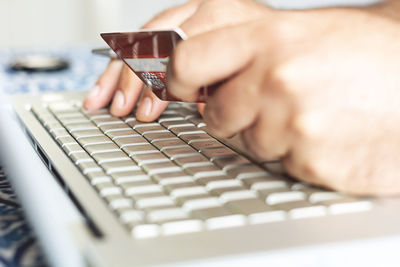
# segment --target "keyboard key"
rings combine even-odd
[[[165,128],[170,129],[178,127],[190,127],[195,126],[194,124],[189,122],[185,120],[175,120],[171,121],[171,120],[169,121],[165,121],[161,123]]]
[[[245,198],[243,199],[232,200],[228,199],[224,199],[226,203],[225,205],[232,210],[233,210],[242,214],[248,215],[258,213],[263,213],[277,210],[269,206],[263,201],[259,199],[255,198]]]
[[[269,176],[265,176],[263,177],[252,177],[248,178],[244,177],[243,179],[239,179],[248,187],[251,187],[252,185],[257,183],[272,182],[280,182],[285,181],[288,187],[290,183],[285,179],[280,178],[280,177]]]
[[[172,121],[184,120],[184,118],[176,114],[167,114],[163,113],[158,119],[157,121],[161,124],[164,122],[171,121]]]
[[[220,201],[217,197],[207,197],[209,198],[204,198],[196,199],[188,201],[183,204],[183,208],[190,211],[197,210],[208,209],[222,206],[221,202]],[[174,193],[173,191],[172,194]]]
[[[143,224],[135,226],[132,230],[132,236],[137,239],[153,238],[156,237],[161,234],[161,229],[159,225],[155,224]]]
[[[195,155],[183,157],[179,157],[175,159],[174,160],[175,163],[185,168],[192,167],[205,166],[209,165],[213,165],[208,159],[200,154],[196,155]]]
[[[141,170],[140,168],[136,163],[129,159],[130,160],[111,162],[106,162],[101,164],[101,166],[105,169],[107,174],[109,175],[117,172],[136,171]]]
[[[235,178],[240,179],[254,177],[262,176],[266,176],[270,175],[268,172],[259,167],[252,164],[248,164],[250,165],[241,165],[227,170],[228,175],[229,175]]]
[[[92,122],[96,124],[96,126],[101,127],[99,126],[108,125],[119,124],[123,123],[119,118],[113,117],[99,117],[95,118],[92,118]]]
[[[214,166],[200,166],[198,167],[191,167],[185,168],[186,171],[193,176],[197,178],[211,176],[220,176],[225,175],[225,172]]]
[[[161,151],[165,150],[163,149],[173,148],[177,148],[186,147],[187,145],[187,144],[183,142],[183,141],[176,137],[172,138],[174,139],[166,140],[157,140],[152,142],[152,143],[155,147]]]
[[[189,182],[181,183],[168,183],[163,186],[164,190],[167,192],[172,192],[178,189],[185,189],[193,187],[196,187],[197,189],[198,185],[195,182],[191,181],[187,181]]]
[[[155,183],[153,181],[149,180],[140,180],[138,181],[130,181],[122,183],[119,184],[119,185],[122,189],[122,190],[126,191],[131,188],[134,188],[142,186],[155,185]]]
[[[97,127],[92,123],[82,123],[78,124],[73,124],[65,126],[66,129],[71,133],[78,131],[93,130],[97,130]]]
[[[109,110],[105,108],[102,109],[91,110],[87,110],[83,109],[81,111],[89,117],[91,118],[100,117],[105,115],[108,116],[112,116],[109,114]]]
[[[182,157],[197,155],[198,155],[198,152],[191,147],[187,145],[186,147],[178,148],[172,148],[163,150],[163,154],[164,152],[169,158],[174,159]]]
[[[221,217],[227,216],[229,215],[233,215],[234,213],[226,208],[222,206],[218,206],[218,207],[207,208],[203,209],[196,209],[191,212],[191,215],[196,218],[203,219],[201,220],[206,220],[210,218]]]
[[[107,195],[109,196],[104,196],[104,197],[108,203],[111,209],[115,210],[117,209],[121,209],[125,208],[126,209],[133,208],[132,199],[126,198],[122,195]]]
[[[251,185],[251,189],[256,191],[271,190],[284,188],[286,190],[290,189],[285,181],[281,181],[275,180],[277,181],[264,181],[256,182]]]
[[[144,216],[145,216],[144,212],[137,210],[129,208],[128,209],[124,208],[119,212],[121,221],[125,223],[132,222],[144,222]]]
[[[135,170],[137,171],[125,171],[113,173],[112,172],[111,176],[114,180],[116,184],[120,184],[126,182],[131,182],[140,181],[151,180],[149,176],[144,173],[144,172],[140,170]]]
[[[288,211],[288,214],[291,219],[295,219],[306,218],[312,217],[323,216],[327,214],[327,208],[322,205],[313,205],[310,203],[306,201],[302,200],[299,201],[287,202],[279,204],[272,206],[276,209]]]
[[[183,184],[191,182],[193,182],[193,179],[189,176],[181,176],[183,177],[178,177],[174,178],[164,179],[159,182],[159,184],[164,186],[166,185],[179,184]]]
[[[345,197],[343,194],[335,192],[316,192],[309,195],[309,201],[312,203],[317,203],[325,201],[338,200]]]
[[[167,195],[163,192],[152,192],[150,193],[139,193],[131,195],[128,196],[135,202],[135,203],[140,200],[142,199],[158,197],[165,196]]]
[[[142,154],[137,154],[131,155],[131,158],[135,160],[138,164],[140,166],[144,165],[145,164],[159,163],[166,162],[170,162],[168,158],[160,152],[156,151],[158,152]]]
[[[67,155],[70,155],[75,152],[82,152],[86,153],[80,145],[76,143],[71,143],[73,144],[65,144],[63,147],[63,148]]]
[[[183,135],[178,136],[184,141],[189,144],[190,144],[193,142],[210,140],[214,140],[211,136],[205,133],[200,133],[196,134],[192,133],[186,133]]]
[[[85,124],[90,123],[90,120],[83,116],[81,117],[72,118],[68,118],[60,119],[64,126],[76,124]]]
[[[111,162],[125,160],[130,160],[130,158],[124,153],[120,151],[117,151],[113,152],[107,152],[97,153],[91,156],[97,161],[99,165],[100,164],[107,162]]]
[[[141,165],[144,170],[150,175],[156,174],[159,173],[174,172],[181,171],[181,168],[173,163],[173,162],[168,161],[166,162],[154,163],[150,163]]]
[[[74,163],[77,164],[84,162],[93,162],[93,160],[85,151],[82,151],[78,152],[71,153],[71,155],[69,156]]]
[[[68,137],[70,136],[69,132],[64,129],[54,129],[50,131],[50,134],[56,139],[57,139],[61,137]]]
[[[112,143],[107,143],[97,144],[87,145],[84,147],[87,152],[92,156],[97,153],[112,152],[120,152],[120,149],[115,144],[111,142]],[[125,152],[124,154],[126,155]]]
[[[202,186],[190,186],[188,187],[180,188],[176,188],[170,192],[170,195],[175,198],[185,197],[189,196],[200,195],[205,195],[209,196],[207,190]]]
[[[147,216],[147,220],[152,223],[160,223],[185,219],[189,217],[187,213],[187,212],[180,208],[173,208],[171,209],[165,209],[157,210],[150,212]]]
[[[154,133],[146,133],[145,132],[144,137],[151,142],[159,141],[162,140],[166,140],[177,139],[177,137],[173,134],[169,132],[158,132]]]
[[[236,191],[226,192],[222,194],[221,193],[220,199],[223,203],[234,201],[246,199],[254,199],[258,197],[257,193],[253,191],[243,189],[245,190],[240,190]]]
[[[119,147],[123,148],[124,146],[131,145],[141,145],[148,144],[148,141],[144,138],[140,136],[130,136],[126,137],[119,137],[113,140]]]
[[[232,179],[232,178],[225,175],[222,175],[218,176],[209,176],[194,178],[196,182],[200,184],[205,185],[209,183],[214,181],[218,181]]]
[[[239,180],[234,179],[230,179],[228,180],[224,180],[209,182],[206,187],[208,191],[209,190],[210,190],[218,188],[222,188],[237,187],[242,187],[242,182]]]
[[[162,188],[160,185],[154,184],[150,184],[152,185],[146,185],[131,187],[129,188],[125,191],[126,195],[137,195],[153,193],[163,193]]]
[[[130,156],[130,157],[136,155],[143,154],[156,153],[160,153],[156,148],[149,144],[137,145],[139,144],[135,144],[133,145],[127,145],[123,147],[122,146],[122,150]]]
[[[93,161],[89,161],[87,162],[82,162],[77,164],[81,171],[85,174],[87,174],[91,172],[95,172],[102,171],[102,169]]]
[[[208,158],[212,160],[214,160],[218,158],[221,158],[231,156],[229,157],[237,155],[237,153],[230,149],[225,147],[220,147],[218,148],[211,148],[202,150],[201,153]]]
[[[89,146],[87,145],[92,145],[108,143],[112,143],[112,141],[107,137],[103,135],[101,136],[87,137],[81,138],[78,140],[80,144],[84,147]]]
[[[100,130],[96,129],[94,130],[87,130],[77,131],[72,133],[72,136],[79,141],[82,138],[91,137],[100,136],[104,136],[104,135]]]
[[[223,147],[223,144],[215,140],[211,139],[203,141],[194,141],[190,143],[195,149],[199,151],[204,149],[211,148],[216,148]]]
[[[147,198],[141,199],[136,202],[136,207],[140,209],[143,209],[153,207],[158,207],[175,205],[175,202],[168,196],[158,196],[160,197]]]
[[[152,179],[156,182],[162,184],[167,184],[169,183],[168,180],[173,179],[183,178],[187,178],[187,177],[191,178],[192,177],[182,171],[177,171],[175,172],[161,173],[157,173],[152,175]]]
[[[63,147],[66,145],[73,144],[77,144],[76,140],[70,136],[63,136],[65,137],[60,137],[56,139],[59,144]]]
[[[136,132],[137,132],[142,135],[148,133],[157,133],[168,132],[163,126],[159,125],[154,125],[152,126],[137,127],[135,128]]]
[[[190,126],[186,127],[176,127],[171,129],[171,131],[179,137],[183,135],[202,134],[206,134],[206,132],[202,130],[201,130],[195,126]]]
[[[134,129],[142,127],[145,127],[158,126],[159,124],[155,122],[143,122],[136,120],[134,121],[128,121],[130,122],[126,123]]]
[[[189,233],[202,231],[204,227],[203,222],[200,220],[182,220],[184,221],[179,221],[169,222],[162,224],[162,231],[163,235],[171,235]]]
[[[274,205],[282,203],[289,202],[304,200],[306,198],[306,194],[302,192],[298,191],[290,191],[286,192],[278,192],[269,194],[266,199],[266,203],[269,205]]]
[[[107,134],[114,131],[128,130],[132,129],[126,124],[121,122],[120,124],[105,125],[98,127],[106,134]]]
[[[118,195],[120,195],[122,192],[121,188],[117,187],[117,186],[110,182],[104,182],[106,183],[101,183],[94,185],[94,186],[101,196]]]
[[[235,166],[248,164],[250,163],[249,160],[248,160],[242,156],[238,155],[233,155],[231,156],[224,157],[220,158],[217,158],[213,159],[213,163],[223,169],[226,170],[230,168],[237,167]]]
[[[243,226],[247,224],[247,218],[243,215],[235,214],[237,215],[218,216],[220,217],[212,218],[208,219],[205,223],[207,229],[212,230],[226,228],[236,227]]]
[[[98,171],[94,172],[89,172],[86,176],[92,185],[94,185],[100,183],[108,182],[112,182],[112,179],[102,171]]]
[[[342,214],[360,212],[368,211],[372,209],[373,205],[371,201],[367,199],[360,199],[348,197],[345,198],[328,200],[319,202],[318,204],[327,206],[328,208],[328,212],[331,214]]]
[[[130,137],[141,136],[134,131],[135,130],[129,129],[131,130],[126,130],[114,131],[108,132],[107,135],[110,139],[115,140],[122,137]]]

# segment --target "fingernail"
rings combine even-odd
[[[90,91],[88,95],[88,98],[95,98],[99,95],[100,91],[100,87],[99,85],[95,85]]]
[[[151,112],[152,108],[152,99],[148,97],[144,97],[141,101],[137,112],[138,114],[136,115],[145,116],[149,116]]]
[[[112,105],[115,106],[119,107],[123,107],[125,103],[125,97],[122,91],[118,90],[115,94],[114,99]]]

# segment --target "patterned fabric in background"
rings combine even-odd
[[[92,56],[89,47],[85,48],[73,48],[20,51],[0,51],[0,92],[8,94],[34,93],[89,89],[94,83],[99,75],[105,67],[108,60],[97,56]],[[37,243],[34,234],[31,230],[28,223],[25,219],[23,210],[1,166],[0,167],[0,266],[47,266],[44,256]],[[12,72],[8,67],[10,62],[14,59],[21,56],[31,54],[41,54],[57,56],[68,60],[70,64],[69,68],[65,70],[56,72],[38,73]]]

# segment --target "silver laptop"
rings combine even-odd
[[[120,118],[111,116],[107,109],[88,111],[80,107],[86,92],[44,94],[33,96],[25,95],[12,97],[12,107],[2,109],[0,138],[3,162],[50,262],[55,266],[138,266],[151,265],[174,266],[184,265],[197,266],[369,266],[398,266],[400,262],[397,256],[400,233],[400,201],[396,199],[373,199],[357,198],[311,186],[293,179],[280,170],[276,162],[260,162],[248,156],[231,140],[218,140],[209,133],[194,104],[172,103],[154,123],[142,123],[132,115]]]

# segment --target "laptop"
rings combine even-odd
[[[374,244],[387,238],[396,243],[399,231],[398,199],[371,199],[357,198],[309,186],[280,173],[269,170],[268,165],[247,157],[226,140],[218,140],[212,136],[193,105],[172,102],[158,120],[152,123],[141,123],[132,115],[121,118],[112,117],[107,109],[87,111],[80,106],[86,92],[74,92],[39,95],[24,95],[12,97],[12,109],[2,113],[2,154],[6,169],[14,181],[18,193],[28,210],[35,210],[37,214],[29,214],[33,224],[40,223],[37,228],[47,227],[39,236],[51,262],[57,266],[76,266],[109,266],[243,264],[265,265],[271,262],[280,262],[278,256],[316,248],[340,254],[339,245],[353,249],[363,244]],[[396,253],[387,246],[384,253],[394,252],[390,262],[387,255],[378,262],[395,263]],[[48,197],[46,204],[29,190]],[[74,254],[67,262],[65,255]],[[297,264],[310,266],[304,261]]]
[[[173,102],[155,122],[145,123],[138,121],[133,114],[120,118],[111,116],[107,109],[88,111],[81,108],[86,91],[73,91],[7,96],[1,96],[0,132],[1,161],[22,203],[50,263],[55,266],[241,266],[399,266],[397,254],[400,234],[399,200],[358,198],[307,185],[284,173],[277,162],[261,162],[247,154],[235,139],[219,140],[212,135],[193,104]]]

